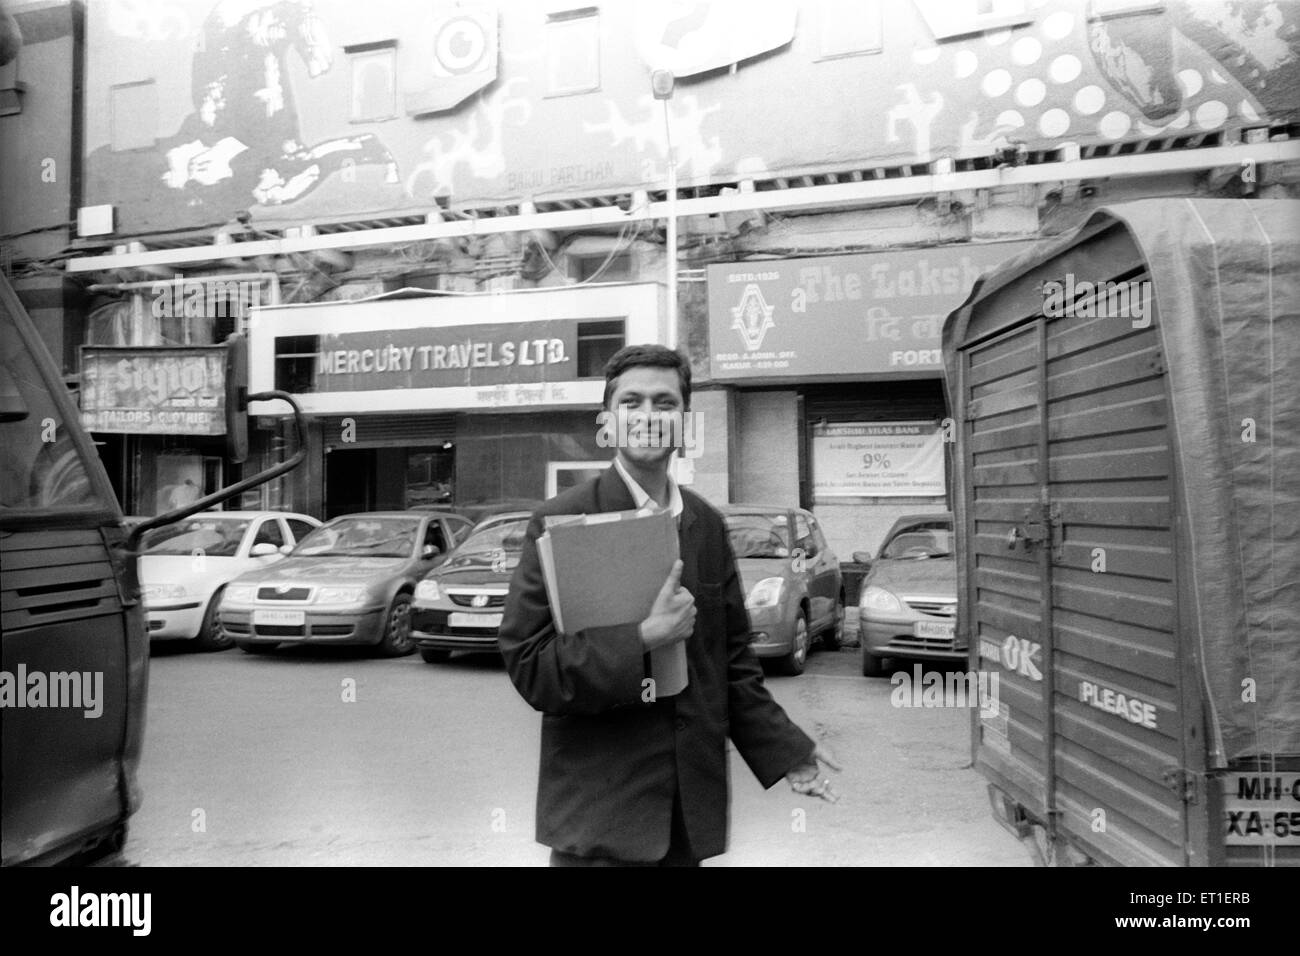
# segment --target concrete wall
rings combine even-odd
[[[783,504],[797,506],[799,497],[798,448],[798,429],[796,393],[792,390],[740,392],[735,393],[737,464],[733,469],[733,501],[752,504]]]
[[[730,468],[734,458],[735,425],[732,392],[726,389],[694,392],[692,396],[692,411],[699,415],[699,441],[700,453],[696,458],[679,461],[679,476],[683,482],[716,506],[729,502]]]

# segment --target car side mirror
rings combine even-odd
[[[261,557],[281,554],[281,548],[271,543],[265,542],[261,542],[253,545],[250,552],[251,556],[256,557]]]
[[[852,558],[855,563],[865,565],[870,565],[873,559],[869,552],[861,551],[856,551],[852,553]]]
[[[437,546],[433,544],[427,544],[423,546],[422,555],[422,559],[431,559],[436,557],[441,553],[441,549]]]
[[[281,554],[287,555],[290,554],[293,549],[293,545],[286,543],[282,545],[278,549]]]

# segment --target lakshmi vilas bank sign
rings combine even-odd
[[[964,300],[978,277],[986,270],[1032,245],[1022,241],[974,245],[966,244],[916,250],[782,260],[765,260],[717,265],[708,268],[710,377],[719,380],[929,372],[941,374],[940,338],[945,317]]]

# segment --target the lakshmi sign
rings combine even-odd
[[[965,244],[908,251],[724,264],[709,267],[710,377],[722,381],[764,378],[793,378],[891,373],[941,372],[940,339],[945,316],[962,302],[979,276],[990,267],[1025,250],[1032,244],[1024,241],[975,245]]]

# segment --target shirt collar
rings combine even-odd
[[[659,510],[659,506],[654,500],[627,471],[617,456],[613,459],[613,466],[625,483],[632,497],[638,511],[647,513]],[[681,517],[684,506],[678,485],[669,475],[668,479],[669,509],[675,518]]]

